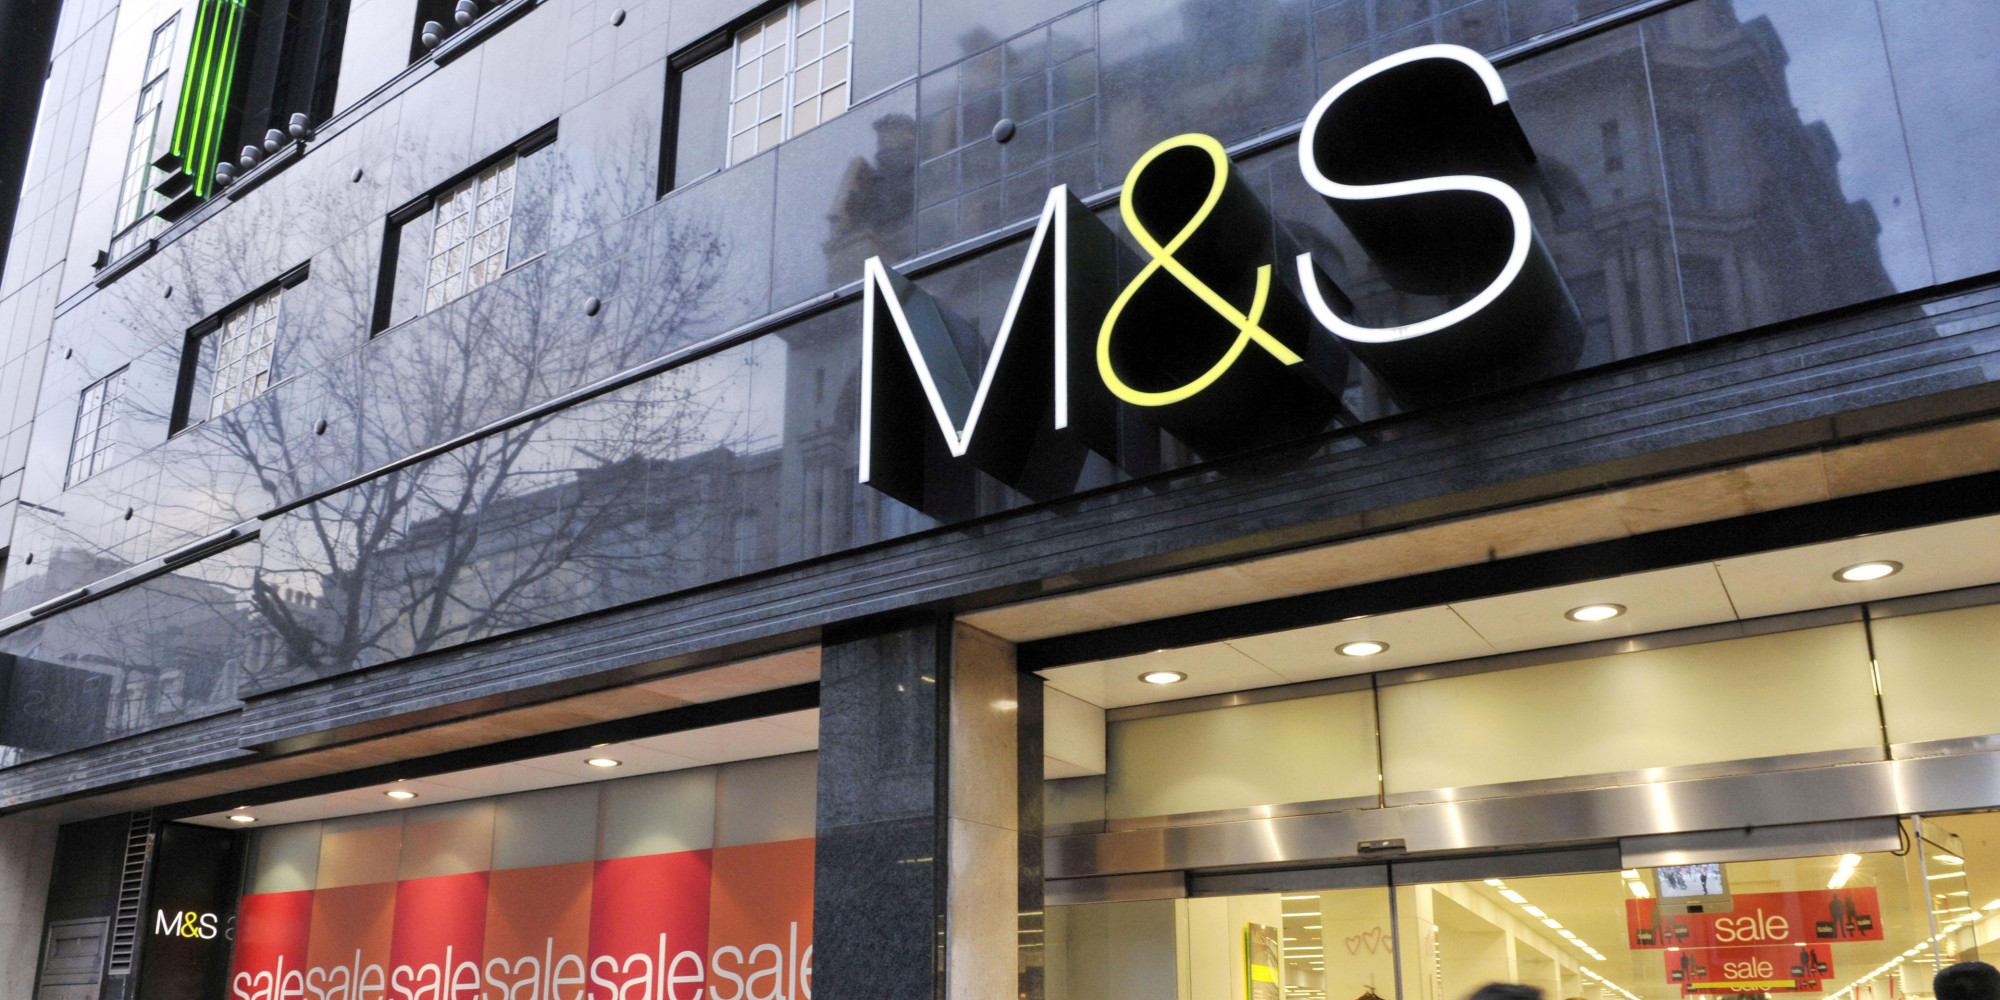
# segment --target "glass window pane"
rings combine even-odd
[[[767,149],[776,145],[782,139],[781,128],[783,119],[773,118],[763,123],[758,130],[758,149]]]
[[[818,114],[819,98],[815,97],[808,99],[795,108],[793,129],[795,134],[812,128],[818,124]]]
[[[829,19],[825,28],[827,43],[830,47],[847,41],[849,37],[850,15],[844,13]]]
[[[724,164],[727,150],[726,141],[730,133],[729,68],[725,59],[712,58],[680,72],[673,183],[677,186],[721,168]]]
[[[821,63],[815,62],[799,71],[795,76],[794,85],[794,93],[801,102],[805,99],[817,94],[820,88]]]
[[[762,79],[767,82],[782,80],[785,68],[785,53],[781,48],[767,53],[763,58],[761,67]]]
[[[801,66],[818,58],[821,54],[822,30],[815,28],[801,34],[797,43],[795,63]]]

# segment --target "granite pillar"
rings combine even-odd
[[[1038,998],[1040,988],[1040,681],[1018,677],[1011,644],[938,616],[827,637],[822,658],[813,995],[818,1000]]]

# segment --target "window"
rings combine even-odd
[[[1604,171],[1608,174],[1622,171],[1624,165],[1622,140],[1620,122],[1613,120],[1600,123],[1601,139]]]
[[[155,169],[151,164],[164,151],[158,140],[168,76],[177,29],[177,13],[156,29],[151,38],[131,136],[126,153],[113,228],[114,234],[108,257],[115,259],[122,257],[150,235],[149,221],[157,208],[157,197],[153,190]]]
[[[742,161],[847,110],[852,30],[851,0],[798,0],[737,31],[732,56],[734,70],[729,135],[729,163]]]
[[[303,265],[192,329],[183,354],[180,379],[170,426],[172,433],[221,415],[259,397],[273,385],[275,348],[279,339],[283,292],[305,280],[307,268]]]
[[[225,316],[221,326],[202,339],[202,350],[207,353],[206,364],[212,373],[209,416],[218,416],[261,394],[269,387],[274,344],[280,308],[281,288],[273,288]]]
[[[497,278],[505,270],[517,158],[512,154],[437,196],[434,210],[424,305],[427,313]]]
[[[109,466],[114,458],[115,444],[114,427],[122,400],[127,369],[122,368],[87,387],[80,393],[80,404],[68,464],[65,488],[75,485]]]
[[[549,239],[550,218],[547,176],[553,165],[551,157],[536,155],[556,139],[556,123],[550,123],[474,170],[390,213],[378,284],[373,329],[376,333],[444,306],[500,278],[510,266],[537,257]]]

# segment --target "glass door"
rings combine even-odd
[[[1465,1000],[1490,983],[1529,985],[1547,1000],[1791,1000],[1922,1000],[1939,965],[1979,958],[1981,943],[2000,930],[2000,882],[1988,860],[2000,861],[2000,813],[1948,817],[1903,824],[1901,849],[1768,860],[1703,862],[1698,854],[1672,866],[1599,870],[1573,874],[1479,877],[1487,872],[1570,870],[1521,864],[1522,858],[1425,862],[1266,876],[1190,877],[1190,898],[1049,906],[1045,950],[1048,1000]]]

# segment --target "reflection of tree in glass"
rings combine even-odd
[[[231,702],[238,690],[257,691],[540,621],[540,605],[576,601],[581,590],[606,603],[660,590],[713,561],[723,505],[704,493],[746,489],[747,466],[770,465],[778,415],[752,416],[759,368],[783,369],[782,342],[724,353],[365,482],[267,521],[262,541],[51,619],[1,642],[7,649],[86,650],[116,682],[105,686],[102,714],[113,734],[156,725]],[[582,177],[557,145],[539,153],[542,191],[571,194],[519,209],[513,270],[490,286],[350,352],[366,336],[381,238],[377,229],[315,256],[309,281],[287,292],[279,362],[295,380],[242,407],[199,425],[70,498],[78,509],[134,505],[155,517],[151,543],[108,545],[96,531],[53,518],[40,581],[14,599],[27,602],[109,574],[146,556],[331,486],[344,477],[431,447],[562,392],[659,355],[683,328],[704,324],[729,242],[724,218],[657,211],[618,220],[592,191],[652,183],[635,126],[627,150],[597,152],[594,176]],[[182,307],[200,313],[273,276],[265,247],[273,210],[250,198],[162,252]],[[349,228],[336,217],[358,209],[333,180],[286,191],[287,224]],[[117,316],[134,343],[186,323],[157,300],[128,296]],[[134,423],[163,429],[172,393],[148,393]],[[173,384],[179,351],[153,351],[154,380]],[[532,260],[561,231],[594,234]],[[595,320],[580,309],[587,293],[608,303]],[[87,626],[97,642],[48,637]],[[199,672],[211,679],[193,688],[180,679]]]

